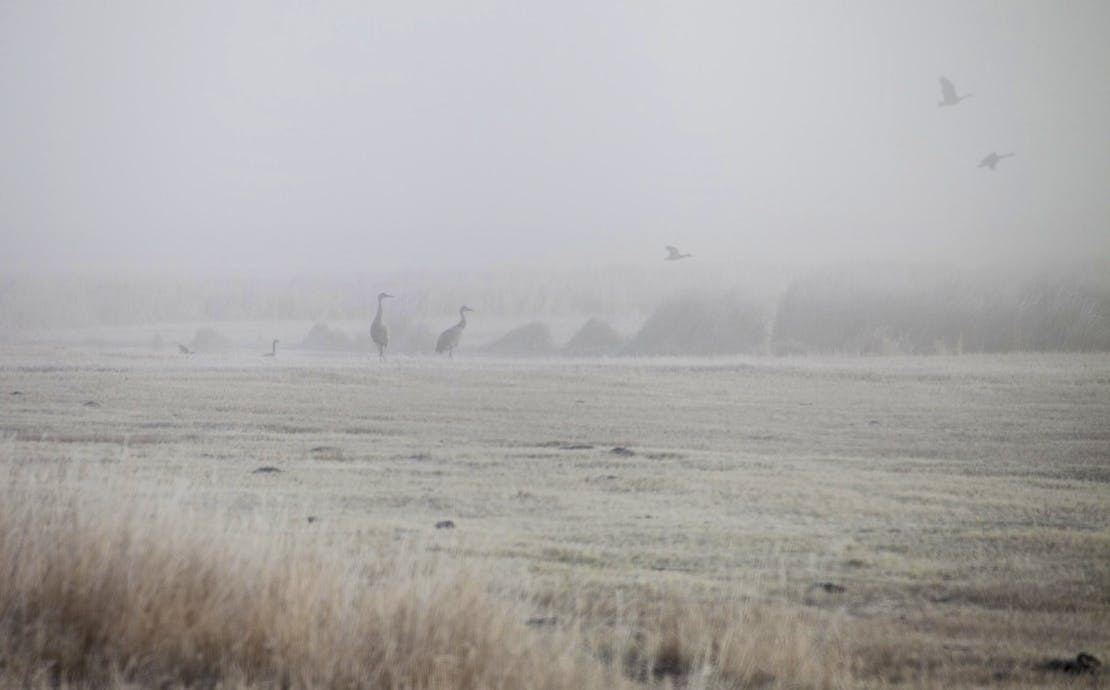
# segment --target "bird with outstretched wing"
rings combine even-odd
[[[953,106],[958,104],[965,99],[971,97],[972,94],[958,95],[955,86],[950,80],[945,77],[941,76],[939,80],[942,93],[942,100],[938,102],[938,106]]]
[[[681,253],[676,247],[669,245],[665,245],[665,248],[669,254],[663,259],[669,261],[674,261],[691,257],[693,254],[685,253]]]

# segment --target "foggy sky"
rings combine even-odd
[[[0,1],[0,269],[6,272],[389,270],[426,266],[470,267],[529,262],[659,261],[668,242],[705,259],[799,263],[858,259],[939,260],[968,265],[1110,258],[1110,2],[1091,1],[929,2],[465,2],[63,2]],[[975,96],[955,108],[937,108],[941,74]],[[1017,153],[992,172],[975,167],[990,151]]]

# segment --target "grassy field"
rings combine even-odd
[[[0,676],[7,685],[70,684],[343,687],[615,687],[654,684],[690,687],[1107,687],[1107,673],[1077,676],[1038,669],[1048,658],[1110,657],[1110,355],[1033,355],[862,359],[548,360],[316,357],[301,354],[200,356],[19,346],[0,355],[0,493]]]

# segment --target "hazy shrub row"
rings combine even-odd
[[[1032,281],[1002,287],[954,273],[901,270],[827,271],[794,281],[780,298],[773,331],[773,347],[779,352],[815,351],[869,354],[904,354],[1027,351],[1110,351],[1110,292],[1078,281]]]
[[[549,328],[541,322],[533,322],[515,329],[480,349],[485,354],[518,356],[562,354],[572,356],[639,356],[684,355],[701,356],[739,354],[761,351],[767,339],[767,320],[763,309],[737,293],[722,296],[687,296],[669,300],[655,310],[640,329],[630,338],[624,337],[607,323],[597,318],[590,318],[561,348],[555,343]]]
[[[526,313],[525,325],[484,346],[468,342],[464,348],[500,355],[722,355],[773,351],[779,354],[830,352],[853,354],[904,354],[1023,351],[1110,351],[1110,285],[1073,277],[1013,280],[930,266],[857,265],[820,271],[780,284],[779,289],[730,286],[718,274],[697,282],[696,274],[648,285],[640,272],[614,275],[538,275],[534,286],[521,276],[461,276],[465,288],[435,292],[426,286],[414,287],[387,313],[392,334],[391,351],[398,354],[427,353],[436,335],[423,324],[427,315],[454,312],[459,294],[478,295],[483,313],[504,317]],[[188,321],[213,322],[253,319],[370,320],[375,308],[372,285],[356,282],[293,281],[268,286],[229,280],[202,288],[198,285],[103,283],[0,283],[0,325],[7,329]],[[562,347],[555,343],[542,317],[569,314],[618,317],[640,314],[644,321],[639,331],[624,337],[597,317]],[[351,335],[319,326],[298,345],[307,349],[373,352],[368,330]],[[220,343],[195,342],[195,350],[219,349]]]

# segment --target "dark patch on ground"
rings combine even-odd
[[[252,471],[252,474],[259,474],[280,473],[283,471],[277,467],[271,466],[261,466]]]
[[[535,444],[535,447],[540,448],[556,448],[562,450],[590,449],[594,446],[586,444],[564,441],[553,440],[555,441],[546,441]]]
[[[603,475],[587,477],[585,481],[589,483],[605,481],[612,481],[618,479],[617,475],[608,474],[610,475]]]
[[[1103,663],[1097,657],[1085,652],[1080,652],[1075,659],[1049,659],[1038,667],[1041,670],[1062,672],[1072,674],[1096,674]]]
[[[611,449],[610,453],[617,456],[628,457],[636,455],[635,452],[625,447],[619,446]]]
[[[341,461],[345,459],[344,453],[341,448],[334,446],[315,446],[309,450],[314,459],[329,461]]]
[[[457,525],[451,520],[442,520],[435,523],[435,529],[454,529]]]
[[[823,604],[835,604],[842,601],[844,597],[840,597],[848,590],[845,586],[835,583],[834,582],[813,582],[806,590],[802,599],[804,604],[810,606],[819,606]]]

